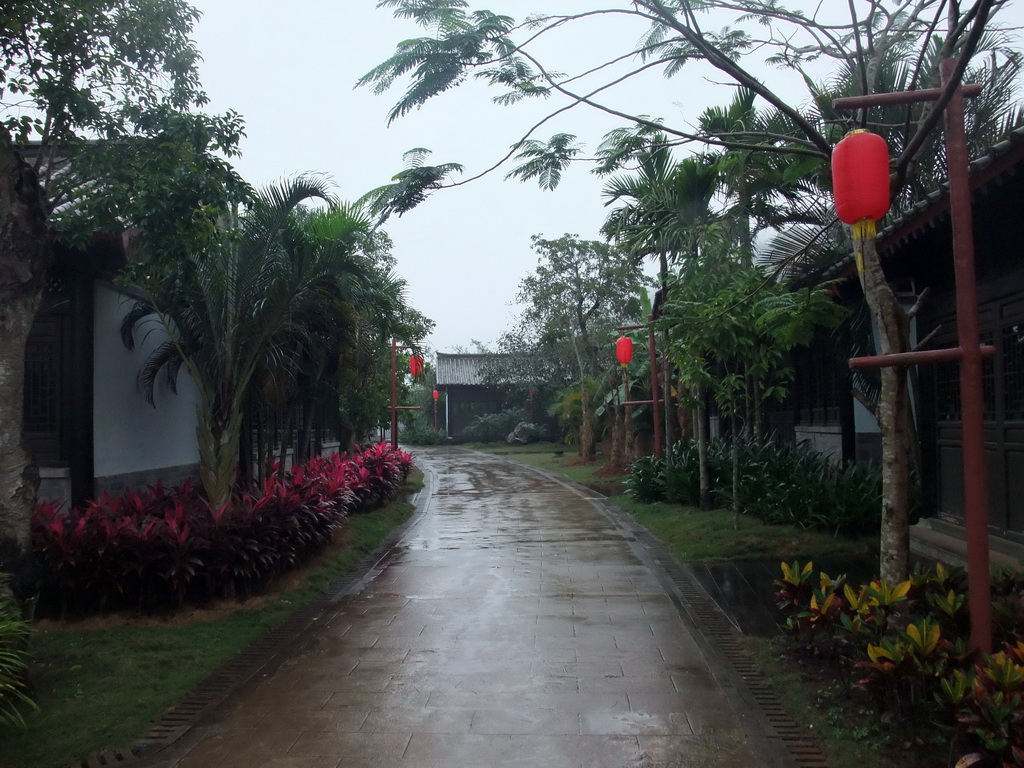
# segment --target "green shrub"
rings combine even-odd
[[[475,418],[463,431],[462,435],[465,440],[484,443],[497,442],[503,442],[518,423],[526,420],[525,412],[521,409],[516,408],[490,414],[483,414]]]
[[[802,658],[813,658],[831,665],[829,677],[845,685],[847,698],[865,692],[873,703],[884,736],[892,742],[907,739],[907,731],[929,734],[938,729],[950,743],[950,755],[969,754],[972,760],[964,765],[1024,766],[1024,635],[995,626],[994,640],[1003,649],[992,655],[968,653],[969,613],[964,570],[938,565],[933,571],[917,569],[908,580],[896,583],[878,579],[855,588],[844,576],[833,578],[813,568],[813,564],[782,563],[782,577],[776,581],[776,603],[787,616],[784,627],[793,642],[792,650]],[[1004,594],[995,594],[995,603],[1009,612],[1024,613],[1019,597],[1024,593],[1024,571],[997,573],[995,580]]]
[[[666,493],[665,476],[665,461],[652,455],[640,458],[632,464],[626,483],[627,489],[632,498],[642,503],[651,503],[665,500]]]
[[[415,445],[439,445],[444,444],[447,440],[447,435],[444,430],[435,430],[431,427],[420,423],[416,423],[406,427],[399,433],[400,442],[404,444]]]
[[[803,444],[769,443],[759,446],[745,439],[739,442],[740,460],[739,493],[742,507],[749,514],[773,525],[793,525],[849,535],[855,535],[877,530],[880,524],[881,504],[881,471],[874,464],[839,464]],[[693,505],[699,502],[699,459],[697,445],[693,440],[674,444],[665,462],[648,457],[634,464],[627,485],[634,499],[645,503],[656,501]],[[730,507],[732,502],[732,443],[718,438],[709,443],[708,459],[712,491],[719,507]]]
[[[740,478],[739,493],[742,506],[749,513],[771,524],[786,524],[852,535],[877,530],[880,524],[882,483],[880,469],[875,464],[839,464],[804,444],[770,443],[758,446],[744,439],[740,444]],[[716,489],[716,494],[723,505],[732,504],[732,482],[722,482]]]
[[[20,618],[20,613],[11,598],[7,596],[7,579],[2,577],[0,584],[0,613],[0,725],[25,727],[21,711],[25,707],[35,709],[36,706],[26,693],[25,677],[28,655],[26,650],[29,636],[28,624]]]
[[[700,473],[698,449],[696,441],[680,441],[673,445],[665,465],[665,500],[670,503],[689,505],[695,505],[699,503],[700,495]]]

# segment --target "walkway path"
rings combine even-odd
[[[185,768],[486,768],[549,766],[553,768],[660,768],[782,766],[788,763],[744,704],[703,641],[689,629],[648,555],[598,499],[536,471],[496,458],[443,447],[417,452],[428,477],[426,508],[380,571],[360,593],[350,597],[296,655],[192,731],[177,749],[188,753],[164,764]]]

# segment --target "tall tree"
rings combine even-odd
[[[615,325],[635,315],[635,299],[645,281],[626,253],[598,241],[584,241],[571,234],[554,240],[533,236],[533,248],[539,254],[538,265],[534,272],[521,280],[517,300],[524,305],[523,321],[538,330],[538,335],[549,344],[560,344],[569,351],[576,369],[582,408],[582,424],[578,449],[583,460],[593,460],[595,449],[593,406],[589,383],[603,370],[602,353],[609,354],[607,344],[613,336]]]
[[[330,199],[326,183],[320,178],[305,177],[262,191],[241,219],[239,232],[225,231],[216,248],[189,254],[172,279],[163,274],[142,284],[149,294],[137,302],[123,320],[122,334],[129,347],[148,320],[155,317],[170,339],[156,348],[140,373],[140,381],[149,395],[159,374],[172,388],[182,366],[186,369],[199,390],[200,402],[197,408],[197,436],[200,460],[199,476],[211,504],[218,508],[227,502],[237,477],[241,426],[250,386],[257,371],[284,376],[318,345],[317,332],[345,275],[363,277],[362,267],[351,258],[356,235],[369,231],[369,221],[340,208],[307,217],[295,216],[296,207],[309,198]]]
[[[376,351],[384,345],[372,343],[393,329],[404,339],[419,340],[427,330],[412,334],[399,326],[406,309],[403,280],[393,275],[379,257],[390,242],[382,231],[369,232],[369,219],[359,206],[338,203],[322,210],[295,209],[293,230],[280,243],[295,275],[318,263],[325,268],[322,275],[300,299],[271,338],[253,376],[252,392],[244,409],[250,426],[256,432],[262,460],[249,462],[267,471],[275,448],[283,455],[292,449],[297,462],[305,458],[310,447],[311,420],[318,407],[348,447],[349,435],[344,435],[338,394],[340,379],[356,375],[365,348]],[[273,424],[283,436],[276,444],[269,428]],[[243,452],[249,441],[242,439]],[[240,467],[245,475],[249,466]]]
[[[835,327],[846,311],[828,296],[827,285],[794,289],[773,279],[762,266],[744,267],[732,261],[714,269],[692,270],[679,280],[679,289],[667,302],[663,321],[671,336],[670,351],[686,380],[710,389],[722,416],[730,422],[733,445],[733,513],[739,516],[743,501],[739,495],[739,452],[742,420],[768,399],[782,399],[793,376],[789,353],[794,347],[810,345],[816,326]],[[758,401],[748,408],[747,401],[752,398]],[[758,387],[749,387],[750,380],[757,381]]]
[[[961,5],[940,0],[880,0],[862,6],[855,3],[814,4],[808,11],[786,8],[774,0],[636,0],[577,14],[543,13],[518,26],[512,18],[487,11],[469,11],[465,0],[382,0],[379,4],[434,31],[434,35],[403,41],[391,57],[361,79],[380,93],[410,74],[413,82],[389,114],[392,121],[473,76],[503,90],[497,100],[511,104],[528,97],[561,95],[569,106],[585,104],[643,127],[660,130],[678,140],[815,160],[825,174],[834,142],[850,127],[878,127],[873,114],[836,115],[834,120],[820,125],[797,103],[771,89],[757,76],[755,67],[766,64],[793,70],[817,93],[810,67],[825,63],[854,72],[857,93],[876,93],[883,62],[897,50],[903,57],[910,89],[939,85],[933,62],[956,57],[954,73],[937,103],[900,108],[892,170],[897,199],[939,130],[943,109],[978,51],[987,46],[999,62],[1017,58],[993,26],[992,17],[1008,0],[975,0]],[[697,59],[712,66],[731,83],[749,89],[767,108],[776,110],[791,129],[778,134],[759,127],[704,132],[682,123],[674,125],[620,108],[613,102],[614,87],[657,67],[675,77]],[[595,17],[646,22],[649,34],[608,54],[606,66],[588,66],[586,72],[558,72],[541,60],[544,44]],[[882,576],[898,580],[907,572],[909,551],[906,473],[889,473],[883,496]],[[580,144],[560,133],[545,145],[525,137],[520,143],[525,178],[552,178],[580,156]],[[871,282],[869,303],[883,338],[898,338],[904,330],[894,295],[883,279]],[[883,464],[896,463],[907,451],[906,430],[894,422],[883,424]],[[906,398],[898,386],[883,386],[883,398]],[[726,18],[731,22],[717,32],[703,23]],[[910,413],[903,403],[891,409],[896,413]],[[903,374],[884,370],[882,379]],[[756,33],[743,28],[760,21]],[[881,267],[865,265],[882,276]]]
[[[95,230],[119,234],[131,225],[145,227],[147,248],[154,256],[171,254],[185,240],[194,241],[207,237],[229,199],[245,194],[245,186],[221,157],[235,152],[242,125],[236,114],[212,117],[192,112],[207,103],[197,77],[198,53],[188,35],[199,13],[182,0],[70,0],[10,0],[0,12],[0,350],[0,570],[15,570],[28,551],[30,517],[38,483],[37,475],[20,441],[25,346],[53,256],[51,235],[55,231],[71,243],[85,243]]]
[[[602,191],[608,205],[615,205],[602,227],[602,232],[637,258],[656,257],[659,265],[659,289],[655,304],[655,316],[669,294],[669,267],[686,261],[697,264],[709,243],[721,240],[721,230],[715,226],[722,218],[713,210],[712,201],[719,187],[720,175],[715,163],[704,157],[689,157],[679,160],[673,158],[671,144],[665,135],[659,133],[652,136],[649,144],[635,155],[635,172],[611,176]],[[665,404],[662,412],[666,445],[671,447],[674,432],[673,367],[667,359],[660,372]],[[621,156],[621,142],[613,140],[602,145],[600,152],[607,158]]]

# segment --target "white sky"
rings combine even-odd
[[[389,9],[376,9],[376,0],[293,0],[285,4],[264,0],[192,0],[204,15],[193,34],[204,59],[201,80],[211,99],[210,111],[234,110],[243,115],[248,129],[235,168],[256,187],[304,172],[323,172],[334,180],[340,197],[351,200],[386,182],[402,167],[402,153],[417,146],[433,150],[430,163],[459,162],[466,167],[465,179],[491,166],[538,120],[560,104],[553,100],[500,107],[488,103],[498,91],[478,84],[454,89],[387,127],[387,114],[405,87],[400,83],[382,96],[353,87],[359,77],[390,56],[401,39],[425,34],[419,27],[394,19]],[[410,302],[438,324],[428,343],[439,352],[470,346],[472,339],[491,345],[516,315],[513,301],[519,281],[537,265],[529,240],[534,233],[554,238],[570,232],[594,240],[607,212],[599,193],[603,182],[583,168],[569,169],[556,192],[540,191],[534,182],[502,181],[510,166],[465,186],[438,192],[414,210],[384,226],[394,241],[399,273],[408,281]],[[710,70],[693,68],[670,81],[655,73],[614,92],[616,106],[665,119],[670,125],[690,124],[707,106],[728,104],[732,92]],[[621,21],[573,25],[545,51],[552,69],[577,73],[587,61],[595,64],[635,43],[645,28],[630,28]],[[544,140],[559,131],[574,133],[593,151],[604,133],[625,123],[587,107],[580,107],[541,128],[535,137]],[[521,19],[535,11],[571,13],[625,3],[598,4],[591,0],[491,0],[470,3]],[[1017,2],[1002,19],[1024,24],[1024,12]],[[765,67],[754,70],[764,79],[777,76]]]

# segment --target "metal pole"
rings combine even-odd
[[[959,345],[956,350],[934,352],[921,358],[922,353],[904,353],[896,364],[934,362],[938,359],[960,359],[961,414],[964,497],[968,570],[968,590],[972,648],[990,653],[992,639],[988,533],[988,501],[984,446],[984,412],[982,374],[982,360],[995,354],[993,347],[980,345],[968,155],[964,123],[964,97],[977,95],[981,89],[974,85],[961,85],[955,90],[945,110],[947,159]],[[920,100],[921,92],[896,94],[875,94],[833,100],[833,106],[838,109],[862,108],[880,104],[908,103]],[[940,95],[953,77],[958,61],[953,57],[940,63],[942,89],[930,91]],[[875,358],[872,364],[861,358],[854,367],[881,367],[881,358]],[[950,26],[956,23],[956,4],[950,4]]]
[[[392,449],[398,449],[398,437],[397,433],[398,429],[397,406],[397,341],[393,339],[391,347],[392,354],[391,361],[391,443]]]
[[[650,315],[648,321],[650,367],[654,433],[654,450],[656,456],[662,457],[662,428],[659,402],[658,379],[655,339],[654,316]]]
[[[955,273],[958,335],[962,356],[960,370],[965,514],[967,533],[968,587],[972,648],[991,653],[992,632],[988,537],[988,500],[984,445],[984,415],[982,361],[978,313],[968,155],[964,123],[964,100],[962,89],[957,88],[946,107],[946,144]],[[941,81],[944,87],[953,76],[958,59],[952,58],[940,62]]]

